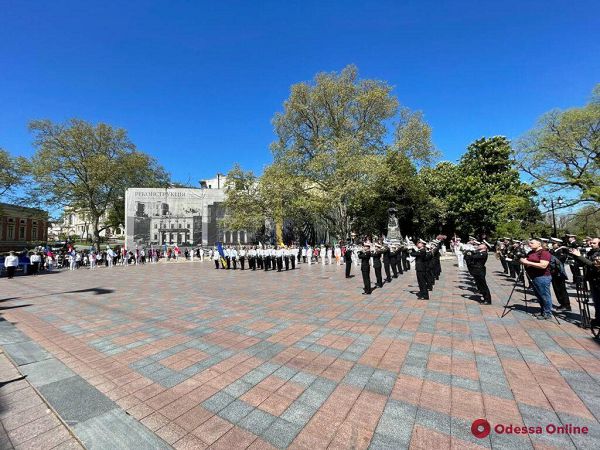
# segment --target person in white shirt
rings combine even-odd
[[[215,269],[219,269],[219,265],[220,255],[217,249],[215,248],[213,248],[212,253],[212,258],[214,261],[215,265]]]
[[[230,250],[230,255],[231,261],[233,265],[233,269],[236,270],[237,268],[238,252],[235,247],[231,249]]]
[[[76,264],[77,264],[75,251],[73,251],[69,256],[69,270],[73,271],[74,270],[76,269]]]
[[[31,272],[33,275],[37,275],[40,269],[41,260],[41,256],[36,252],[30,255],[30,261],[32,268]]]
[[[245,270],[245,266],[246,256],[247,253],[245,247],[242,247],[239,251],[238,257],[240,262],[241,270]]]
[[[18,258],[13,251],[11,251],[8,256],[5,257],[5,259],[4,263],[7,273],[8,278],[11,279],[13,278],[17,267],[18,267],[19,262]]]
[[[90,270],[96,270],[96,257],[97,259],[95,252],[92,252],[89,257],[90,265]]]
[[[341,256],[342,254],[341,249],[339,245],[336,245],[335,247],[334,254],[336,261],[337,265],[341,265]]]
[[[319,256],[320,256],[322,265],[325,265],[326,263],[326,251],[324,246],[322,246],[320,247]]]
[[[312,256],[313,250],[311,246],[309,246],[311,245],[307,246],[306,252],[308,264],[311,265],[312,263]]]
[[[327,264],[331,265],[332,263],[332,248],[328,246],[326,250]]]
[[[305,247],[303,247],[301,251],[301,255],[302,257],[303,263],[306,263],[307,261],[307,248]]]

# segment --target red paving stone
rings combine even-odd
[[[477,439],[465,440],[472,420],[483,416],[494,423],[531,424],[530,407],[579,419],[599,437],[598,411],[587,391],[599,388],[600,349],[587,332],[570,323],[541,323],[522,313],[513,312],[501,320],[501,299],[508,297],[513,283],[492,272],[500,266],[491,259],[488,278],[495,304],[486,308],[464,296],[469,278],[448,261],[429,302],[419,301],[410,292],[417,283],[411,271],[366,298],[360,295],[360,274],[350,282],[342,280],[343,266],[299,265],[300,269],[289,273],[215,271],[209,263],[194,263],[77,271],[33,278],[0,279],[2,292],[16,299],[2,304],[8,306],[27,296],[28,307],[3,310],[4,317],[33,340],[176,449],[272,449],[284,442],[292,449],[365,448],[395,441],[396,448],[484,448]],[[37,447],[79,445],[25,380],[0,387],[0,400],[10,408],[0,413],[3,434],[15,444],[30,442]],[[455,418],[451,429],[434,427],[420,417],[440,418]],[[97,286],[111,291],[104,295],[66,293]],[[489,377],[477,361],[494,362],[497,371]],[[395,423],[408,431],[398,438],[386,424]],[[591,384],[584,389],[573,381],[587,377]],[[532,439],[534,448],[551,448],[550,444]],[[402,419],[394,419],[395,409],[402,411]],[[574,379],[566,379],[564,373],[573,373]],[[304,420],[300,426],[287,420]],[[49,295],[31,296],[40,290]],[[106,348],[119,349],[112,355]]]

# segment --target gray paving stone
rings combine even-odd
[[[292,423],[282,419],[278,418],[269,426],[269,428],[262,433],[261,437],[268,442],[277,448],[282,449],[287,448],[302,428],[300,425]]]
[[[19,366],[48,359],[52,356],[34,341],[25,341],[21,342],[3,345],[4,351],[9,354],[12,360]]]
[[[271,424],[275,421],[276,417],[259,409],[255,409],[238,422],[238,425],[256,435],[260,436],[263,432],[267,430]]]
[[[312,416],[316,413],[317,409],[299,400],[293,402],[281,416],[281,418],[289,422],[297,424],[302,426],[306,425]]]
[[[215,413],[217,413],[222,410],[236,399],[223,391],[219,391],[211,397],[203,402],[202,405],[205,408]]]
[[[241,396],[250,390],[254,385],[244,381],[241,379],[239,379],[234,382],[225,388],[224,391],[230,395],[236,398]]]
[[[373,392],[384,395],[389,396],[393,388],[397,377],[395,373],[393,372],[379,369],[375,369],[372,375],[366,384],[365,388]]]
[[[73,425],[103,414],[118,407],[116,404],[82,378],[76,375],[75,376],[57,381],[39,387],[39,391],[48,402],[67,423]]]
[[[24,375],[27,375],[27,379],[30,383],[39,388],[45,385],[77,375],[70,369],[62,363],[55,359],[49,359],[21,366],[19,369]]]
[[[242,401],[238,400],[235,400],[232,402],[218,413],[220,417],[234,424],[238,423],[245,417],[255,409],[251,406]]]
[[[92,450],[98,450],[115,449],[124,450],[128,449],[145,450],[157,450],[170,449],[171,447],[139,422],[126,414],[122,410],[118,409],[109,411],[99,416],[94,417],[84,422],[76,424],[73,429],[77,436],[84,444],[87,449]]]

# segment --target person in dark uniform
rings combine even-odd
[[[291,269],[294,270],[295,270],[296,264],[296,251],[295,247],[292,247],[290,250],[290,257]],[[298,258],[298,264],[300,260],[300,259],[299,255]]]
[[[439,280],[440,275],[442,270],[441,267],[441,255],[440,248],[441,242],[435,240],[432,247],[433,267],[433,275],[435,280]]]
[[[500,261],[503,268],[503,273],[507,275],[509,274],[509,265],[506,259],[507,253],[510,246],[510,241],[508,237],[504,237],[502,243],[498,246],[497,253]]]
[[[245,246],[243,246],[238,253],[238,256],[240,264],[241,270],[245,270],[245,263],[247,255],[247,250]]]
[[[398,272],[397,268],[398,262],[398,250],[397,246],[392,244],[390,249],[389,252],[389,263],[393,273],[393,278],[398,278]]]
[[[563,242],[561,239],[553,237],[549,239],[552,243],[552,248],[549,249],[551,255],[555,257],[561,264],[550,264],[550,271],[552,278],[552,284],[555,295],[559,305],[556,309],[564,311],[571,311],[570,298],[566,286],[567,275],[564,269],[564,265],[569,255],[568,247],[562,246]]]
[[[428,280],[427,273],[427,266],[426,262],[427,256],[427,251],[425,247],[425,241],[419,240],[416,245],[416,249],[415,249],[409,254],[415,258],[415,268],[419,290],[417,297],[421,299],[429,300]]]
[[[401,259],[403,270],[404,271],[409,271],[410,269],[410,262],[408,258],[410,254],[409,248],[405,247],[404,247],[401,252]],[[399,273],[404,273],[401,271],[399,271]]]
[[[573,282],[575,283],[578,281],[582,280],[582,265],[580,261],[576,258],[570,258],[570,262],[569,266],[571,270],[573,277]],[[567,247],[570,249],[580,249],[584,246],[577,241],[577,236],[572,234],[566,234],[567,241]]]
[[[595,316],[592,320],[592,326],[600,326],[600,238],[595,238],[590,241],[590,249],[585,256],[581,255],[581,251],[577,248],[573,248],[569,250],[572,257],[576,259],[579,264],[585,268],[585,281],[589,283],[590,292],[594,306]]]
[[[286,272],[287,271],[289,270],[290,259],[289,250],[286,248],[284,248],[283,251],[283,261]]]
[[[364,243],[363,250],[358,252],[357,255],[361,263],[361,270],[364,287],[363,295],[370,295],[372,291],[371,286],[370,272],[371,268],[370,265],[371,253],[370,244]]]
[[[468,251],[465,256],[465,260],[470,267],[470,272],[475,282],[477,289],[482,297],[483,299],[483,304],[492,304],[491,295],[486,280],[486,269],[485,265],[488,257],[488,248],[486,244],[479,244],[476,251]]]
[[[372,254],[373,262],[373,266],[375,273],[376,279],[376,283],[377,287],[382,288],[383,286],[381,257],[382,253],[382,247],[379,243],[375,243],[375,250]]]
[[[386,277],[385,281],[389,283],[390,282],[392,281],[390,267],[391,269],[390,255],[391,251],[389,246],[385,245],[381,248],[381,252],[383,257],[383,264],[386,276]]]
[[[406,251],[406,258],[408,258],[408,253],[407,254],[408,251],[404,245],[400,245],[396,247],[396,268],[398,275],[402,275],[404,271],[403,270],[403,256]]]
[[[352,256],[352,250],[348,244],[345,249],[345,252],[343,258],[344,258],[345,270],[345,278],[351,278]]]
[[[426,245],[426,257],[425,261],[426,265],[426,274],[428,285],[428,291],[432,291],[435,284],[434,269],[434,265],[435,263],[433,254],[432,249],[430,245]]]
[[[276,266],[278,272],[281,272],[283,268],[283,250],[281,247],[277,246],[275,248],[273,264],[273,265],[274,270]]]

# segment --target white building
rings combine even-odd
[[[93,229],[92,222],[88,215],[83,211],[76,211],[70,208],[65,208],[61,217],[58,221],[54,221],[49,227],[48,232],[48,239],[58,241],[64,238],[70,239],[76,236],[81,240],[93,239]],[[106,215],[103,215],[100,220],[100,237],[106,239],[120,240],[124,239],[124,227],[105,227],[106,219]]]

